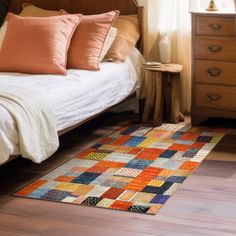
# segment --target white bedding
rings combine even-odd
[[[139,87],[139,76],[141,65],[143,62],[143,58],[136,48],[134,49],[130,57],[126,62],[121,64],[109,63],[102,63],[100,72],[95,72],[79,70],[68,70],[68,76],[44,75],[32,75],[5,73],[0,73],[0,85],[9,85],[13,84],[19,88],[19,94],[22,87],[34,91],[35,89],[41,93],[50,105],[56,120],[56,126],[58,131],[60,131],[83,121],[90,117],[103,111],[121,101],[133,92]],[[20,154],[19,149],[19,143],[16,125],[13,119],[6,109],[0,106],[0,138],[4,140],[8,144],[8,148],[10,155],[15,155]],[[1,165],[5,160],[0,160]]]
[[[42,94],[35,91],[32,94],[31,90],[25,89],[21,89],[20,93],[18,92],[18,88],[13,85],[0,86],[0,105],[5,108],[14,120],[17,125],[17,131],[19,142],[19,148],[20,152],[23,156],[32,160],[37,163],[39,163],[46,159],[50,156],[57,150],[59,146],[59,142],[55,119],[54,115],[51,110],[46,101],[42,96]],[[10,154],[8,150],[8,146],[4,139],[0,138],[0,157],[2,161],[8,160]]]

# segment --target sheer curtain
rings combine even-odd
[[[144,45],[144,53],[146,60],[159,60],[159,55],[158,44],[161,34],[165,32],[171,40],[172,44],[172,62],[181,64],[185,67],[182,74],[181,87],[181,110],[184,112],[190,112],[191,108],[191,15],[189,14],[189,10],[196,10],[205,9],[210,1],[208,0],[138,0],[139,4],[145,6]],[[234,6],[234,0],[216,0],[217,5],[219,8],[232,9]]]

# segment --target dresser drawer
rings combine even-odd
[[[203,60],[197,60],[194,62],[195,66],[195,80],[198,82],[203,82],[215,84],[221,84],[236,85],[236,63],[230,62],[213,61]]]
[[[195,40],[194,44],[195,56],[196,59],[223,60],[230,61],[236,61],[236,38],[214,38],[200,37],[196,37]]]
[[[196,34],[198,35],[202,35],[221,36],[234,36],[235,34],[235,17],[223,17],[205,16],[198,16],[196,19]]]
[[[196,94],[195,92],[196,100],[196,104],[197,106],[206,107],[217,109],[224,109],[235,110],[236,112],[236,87],[218,86],[209,85],[201,84],[196,84]]]

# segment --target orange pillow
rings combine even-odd
[[[104,59],[104,61],[118,62],[118,63],[123,62],[126,60],[137,43],[138,39],[140,38],[139,25],[138,19],[137,15],[123,15],[118,17],[113,26],[118,29],[117,30],[117,34],[114,42],[106,55]]]
[[[7,72],[14,72],[38,74],[60,74],[65,75],[66,73],[67,53],[72,36],[76,28],[81,21],[82,15],[67,15],[47,17],[43,18],[39,17],[22,17],[9,13],[8,16],[8,25],[5,37],[0,52],[0,71]]]
[[[71,43],[68,54],[68,61],[67,68],[90,70],[94,70],[95,71],[100,70],[100,57],[106,37],[114,21],[117,17],[119,15],[119,11],[113,11],[98,15],[83,16],[82,20],[75,32],[72,38]]]

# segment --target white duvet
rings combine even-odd
[[[0,86],[13,85],[18,88],[18,94],[25,89],[34,91],[37,90],[48,103],[51,107],[51,111],[55,119],[57,132],[83,121],[92,116],[101,112],[123,100],[139,87],[139,72],[143,59],[140,53],[135,49],[128,60],[124,63],[120,64],[110,63],[102,63],[100,72],[94,72],[82,70],[68,70],[67,76],[45,75],[32,75],[5,73],[0,73]],[[8,156],[21,154],[19,143],[19,135],[15,121],[11,115],[4,107],[0,105],[0,142],[4,141],[7,145],[7,149]],[[4,163],[7,159],[0,156],[0,164]],[[0,145],[0,153],[6,152],[6,150],[2,150]],[[34,161],[34,158],[26,157]],[[43,159],[36,161],[38,162],[43,161]]]
[[[17,139],[19,144],[18,148],[20,152],[23,156],[32,160],[37,163],[39,163],[46,159],[50,156],[57,150],[59,146],[59,142],[57,133],[56,124],[53,113],[47,103],[38,92],[26,89],[21,89],[20,94],[17,87],[13,86],[3,86],[3,84],[0,88],[0,106],[4,108],[9,114],[15,122],[15,127],[18,137]],[[6,139],[2,129],[0,132],[0,151],[1,149],[0,156],[2,161],[8,160],[10,154],[8,148],[8,139]],[[6,128],[4,132],[7,132]]]

